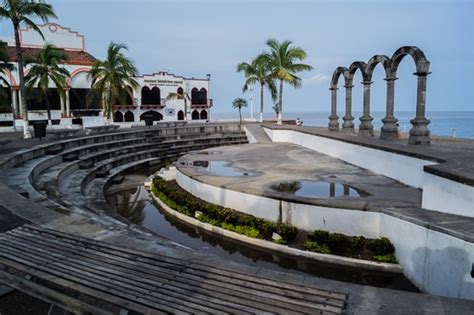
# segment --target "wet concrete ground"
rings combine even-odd
[[[284,196],[286,200],[339,208],[374,210],[384,207],[421,207],[421,190],[406,185],[392,179],[344,162],[338,159],[305,148],[298,145],[287,143],[258,143],[204,150],[209,154],[203,154],[198,152],[187,155],[180,159],[177,164],[180,170],[198,180],[208,184],[242,192],[269,197],[275,196],[280,197]],[[283,183],[298,182],[303,185],[308,182],[313,183],[336,183],[335,190],[345,185],[349,192],[352,187],[365,197],[346,196],[342,193],[335,197],[330,197],[330,185],[326,192],[316,193],[311,197],[307,193],[303,194],[287,192],[275,192],[274,186]],[[228,170],[222,168],[222,174],[212,170],[212,165],[205,167],[205,161],[226,161],[230,163]],[[298,190],[303,191],[304,186]]]

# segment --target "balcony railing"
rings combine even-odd
[[[205,104],[197,104],[191,103],[190,107],[194,109],[195,108],[208,108],[212,107],[213,103],[213,99],[207,99],[207,103]]]

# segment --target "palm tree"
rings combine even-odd
[[[21,26],[29,27],[40,34],[44,40],[44,36],[38,26],[31,20],[37,18],[41,19],[44,23],[48,22],[49,18],[55,18],[57,17],[53,10],[52,6],[43,1],[29,0],[4,0],[0,7],[0,19],[4,18],[9,20],[13,23],[16,51],[16,57],[18,65],[19,80],[21,95],[21,99],[23,106],[22,114],[23,118],[23,126],[24,138],[30,138],[31,136],[28,130],[28,125],[26,91],[23,68],[23,57],[21,47],[20,36],[19,31]]]
[[[47,107],[48,123],[51,126],[51,111],[50,100],[48,96],[49,88],[49,82],[53,82],[56,86],[57,91],[63,101],[65,98],[65,90],[67,86],[67,79],[70,75],[69,71],[59,64],[64,63],[68,58],[65,52],[59,49],[52,44],[46,43],[42,49],[38,53],[36,57],[32,58],[25,58],[25,65],[31,65],[30,71],[25,78],[27,87],[30,91],[37,87],[42,93],[45,98]]]
[[[7,89],[10,87],[10,83],[3,77],[0,76],[0,106],[2,109],[2,111],[6,111],[10,104],[8,104],[8,97],[4,95],[5,91],[2,86],[5,85]],[[12,68],[11,64],[8,63],[8,57],[6,51],[6,43],[0,41],[0,74],[6,69],[10,70]]]
[[[252,86],[256,84],[260,84],[260,123],[264,122],[263,121],[264,95],[264,87],[266,87],[270,90],[273,102],[277,99],[277,90],[272,73],[271,65],[268,58],[265,58],[261,56],[257,56],[250,64],[246,62],[241,62],[237,67],[237,72],[244,72],[246,79],[243,88],[244,93]]]
[[[282,112],[283,86],[285,82],[297,88],[301,87],[301,79],[296,74],[302,71],[309,71],[313,69],[312,66],[297,62],[304,60],[306,57],[306,52],[302,49],[298,47],[291,47],[292,43],[291,41],[283,41],[281,43],[274,39],[269,39],[266,44],[270,49],[270,53],[265,53],[260,57],[268,60],[272,67],[272,76],[280,81],[279,92],[279,106],[277,123],[282,125]]]
[[[239,110],[240,124],[242,124],[242,116],[241,112],[242,108],[247,107],[247,102],[245,99],[241,98],[237,98],[233,100],[232,107]]]
[[[168,100],[175,99],[179,99],[179,100],[183,99],[184,101],[184,110],[185,114],[184,117],[186,121],[187,119],[187,101],[191,101],[191,96],[187,93],[183,91],[182,93],[174,92],[169,93],[166,99]]]
[[[0,73],[1,73],[5,70],[13,70],[13,65],[8,62],[8,56],[6,50],[6,43],[2,41],[0,41]],[[10,85],[8,81],[5,78],[1,77],[0,78],[0,83],[3,83],[7,85],[8,86]]]
[[[139,89],[139,83],[133,78],[138,75],[138,71],[134,65],[133,61],[125,56],[122,50],[128,50],[126,45],[112,42],[108,47],[106,59],[104,61],[98,60],[95,61],[88,75],[91,80],[91,92],[88,97],[99,96],[101,100],[103,112],[108,121],[110,119],[112,110],[114,105],[118,102],[125,103],[127,95],[133,100],[132,90]]]

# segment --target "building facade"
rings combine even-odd
[[[101,121],[102,114],[100,100],[88,98],[91,88],[91,83],[87,75],[96,59],[86,51],[84,36],[66,27],[53,23],[38,26],[44,35],[45,39],[29,28],[20,30],[20,40],[24,56],[34,57],[43,46],[45,42],[51,43],[65,52],[69,59],[63,65],[70,73],[64,99],[60,98],[55,85],[51,82],[47,100],[35,89],[27,92],[28,118],[30,122],[47,119],[46,102],[50,102],[53,124],[81,124],[86,118]],[[151,115],[154,121],[197,120],[209,120],[212,101],[209,96],[210,74],[201,79],[178,76],[165,72],[159,72],[149,75],[143,75],[135,78],[141,87],[131,92],[134,98],[128,97],[124,104],[116,104],[113,113],[113,121],[119,123],[138,123],[143,120],[146,115]],[[7,52],[10,62],[15,66],[15,70],[0,72],[0,104],[0,125],[6,126],[11,125],[14,117],[20,122],[23,105],[22,102],[14,43],[13,39],[4,39],[7,43]],[[29,69],[25,67],[24,74],[28,74]],[[10,107],[13,113],[8,113]]]

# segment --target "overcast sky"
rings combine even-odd
[[[385,1],[381,0],[349,1],[328,0],[324,1],[286,1],[278,0],[258,1],[236,0],[171,1],[145,0],[50,0],[59,18],[56,22],[73,29],[86,36],[86,49],[95,56],[103,59],[109,41],[123,42],[129,46],[129,54],[142,74],[165,70],[178,75],[204,77],[208,73],[212,74],[211,96],[214,100],[215,111],[222,112],[232,111],[230,104],[234,98],[241,97],[242,74],[236,72],[236,65],[242,61],[247,61],[265,49],[265,42],[268,38],[287,39],[306,50],[308,57],[306,61],[314,67],[314,71],[302,73],[303,87],[297,90],[286,85],[284,92],[284,107],[286,111],[307,111],[328,112],[330,105],[329,81],[333,71],[339,65],[348,66],[355,60],[367,61],[374,54],[391,55],[399,46],[414,45],[422,49],[431,63],[432,74],[428,78],[427,110],[474,110],[474,1],[447,0],[443,1]],[[396,83],[396,111],[411,111],[415,109],[416,82],[413,61],[406,57],[400,66],[399,79]],[[372,107],[374,111],[383,111],[385,106],[385,85],[382,67],[377,67],[372,87]],[[354,111],[362,108],[361,78],[357,73],[353,97]],[[10,25],[4,21],[0,23],[0,35],[11,35]],[[339,108],[343,107],[342,88],[339,94]],[[267,94],[266,108],[270,110],[271,104]]]

